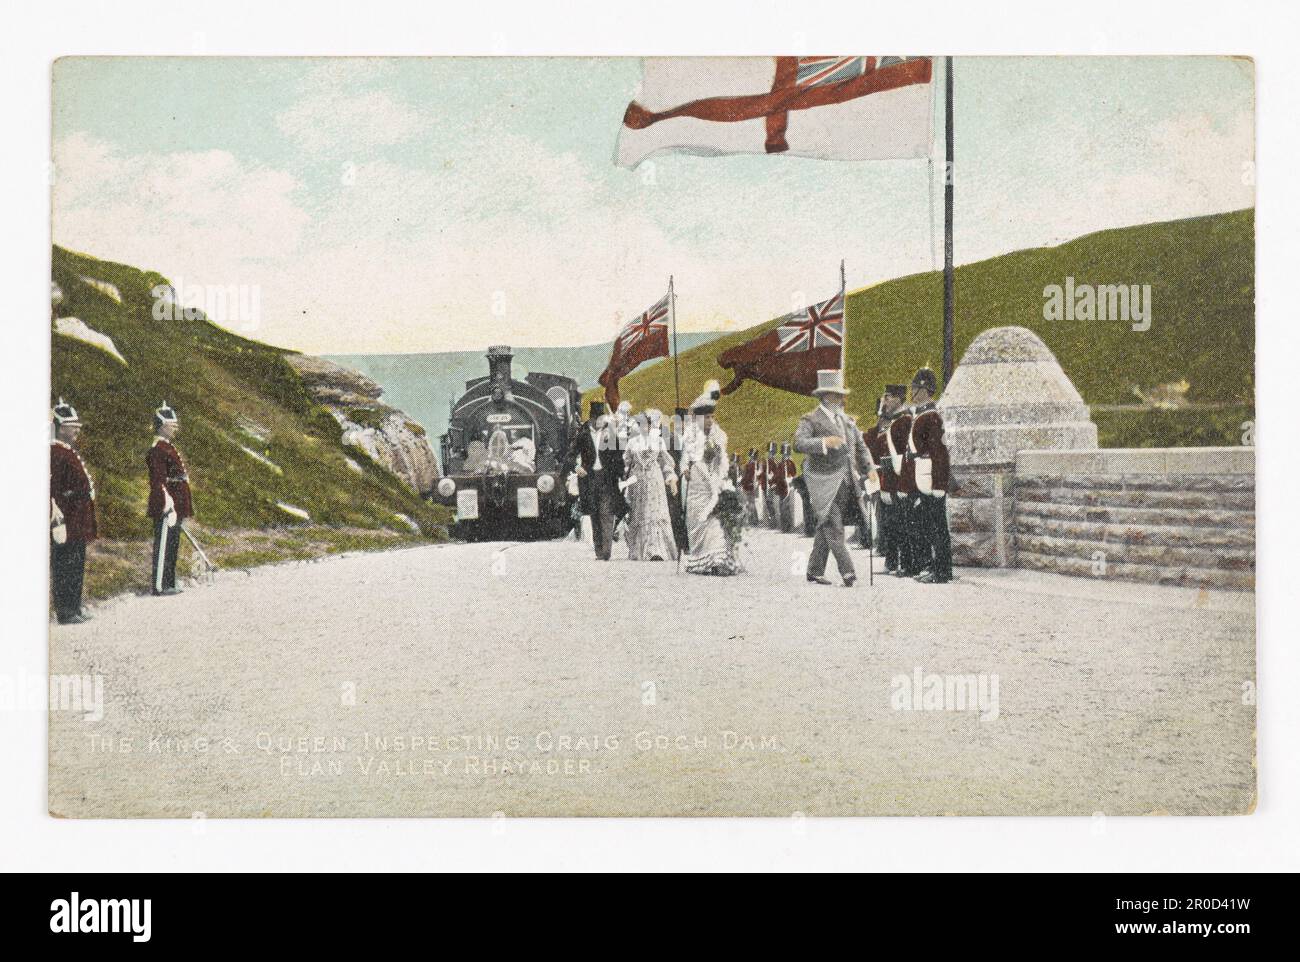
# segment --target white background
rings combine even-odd
[[[1300,680],[1300,641],[1297,637],[1294,479],[1298,478],[1293,402],[1298,317],[1288,292],[1297,264],[1297,92],[1295,50],[1300,5],[1283,1],[1225,5],[1217,2],[955,3],[684,2],[493,2],[479,5],[378,2],[46,2],[7,6],[0,46],[0,194],[3,198],[0,276],[8,457],[0,476],[0,672],[14,679],[45,674],[47,634],[46,495],[49,352],[49,81],[51,60],[66,54],[205,55],[662,54],[761,54],[858,49],[950,54],[1245,54],[1256,58],[1258,87],[1257,220],[1259,806],[1251,817],[1153,818],[542,820],[65,821],[46,815],[45,714],[37,711],[0,711],[0,868],[11,870],[265,870],[568,869],[1149,870],[1275,870],[1300,868],[1300,700],[1290,691]]]

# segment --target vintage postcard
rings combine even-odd
[[[48,811],[69,818],[1250,814],[1255,808],[1255,64],[1240,57],[789,56],[728,58],[65,58],[53,63]]]

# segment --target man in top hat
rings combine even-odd
[[[923,367],[913,378],[911,387],[913,410],[909,441],[916,489],[916,549],[919,555],[919,564],[924,570],[916,579],[925,583],[943,584],[952,581],[951,541],[946,510],[946,494],[950,480],[950,463],[948,450],[943,440],[943,422],[933,400],[938,381],[932,370]]]
[[[52,410],[54,434],[50,449],[51,547],[51,585],[56,618],[60,624],[78,624],[90,619],[81,609],[82,593],[87,544],[97,538],[94,484],[75,444],[83,426],[76,410],[61,398]]]
[[[791,446],[789,442],[782,442],[778,461],[777,486],[779,497],[779,526],[782,533],[789,533],[793,531],[794,523],[793,519],[794,501],[796,494],[791,485],[797,475],[796,465],[791,455]]]
[[[623,500],[617,485],[624,472],[623,458],[614,429],[603,402],[591,401],[589,409],[589,420],[578,431],[569,454],[569,469],[577,474],[579,481],[579,498],[582,512],[591,517],[594,550],[597,560],[609,561],[611,557],[614,529]]]
[[[805,456],[803,477],[807,486],[810,504],[815,516],[816,533],[806,572],[808,582],[824,585],[832,583],[824,577],[828,554],[834,554],[844,585],[849,588],[857,581],[854,565],[844,537],[843,519],[851,504],[858,501],[861,479],[877,470],[862,436],[844,411],[844,402],[850,390],[844,387],[842,370],[818,371],[818,385],[814,392],[820,402],[817,408],[801,418],[794,439],[794,449]]]
[[[148,516],[154,520],[154,538],[151,569],[153,595],[179,595],[175,573],[182,523],[194,514],[188,471],[174,440],[180,429],[177,411],[164,401],[154,414],[155,438],[146,456],[149,478]]]
[[[911,537],[906,514],[911,505],[911,494],[900,491],[903,458],[907,449],[907,435],[910,430],[910,414],[906,408],[907,386],[892,384],[887,386],[881,401],[881,414],[879,422],[868,436],[868,446],[881,469],[880,496],[882,531],[882,549],[887,572],[895,574],[913,569]],[[891,444],[898,457],[891,456]]]

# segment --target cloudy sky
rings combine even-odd
[[[259,291],[260,320],[229,325],[267,342],[317,353],[477,350],[489,343],[579,345],[610,340],[622,320],[653,303],[674,274],[681,330],[708,330],[751,325],[834,292],[844,257],[851,288],[934,267],[942,242],[941,186],[926,161],[836,163],[790,158],[661,156],[631,172],[611,163],[621,118],[641,79],[638,59],[396,59],[392,60],[67,58],[55,63],[53,237],[61,246],[162,273],[186,285],[245,285]],[[1253,204],[1253,72],[1250,63],[1216,58],[981,58],[956,60],[956,258],[960,264],[1021,248],[1055,244],[1097,229],[1239,209]]]

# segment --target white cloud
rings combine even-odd
[[[158,271],[176,280],[223,285],[265,283],[267,264],[288,262],[295,254],[309,217],[294,201],[297,179],[285,172],[243,164],[226,151],[125,154],[90,136],[78,132],[55,143],[56,174],[53,195],[53,236],[58,244],[96,256]]]
[[[343,155],[368,152],[372,148],[399,144],[425,129],[427,118],[380,91],[344,92],[335,88],[326,88],[304,98],[276,117],[277,127],[303,149],[315,153],[325,152]]]

